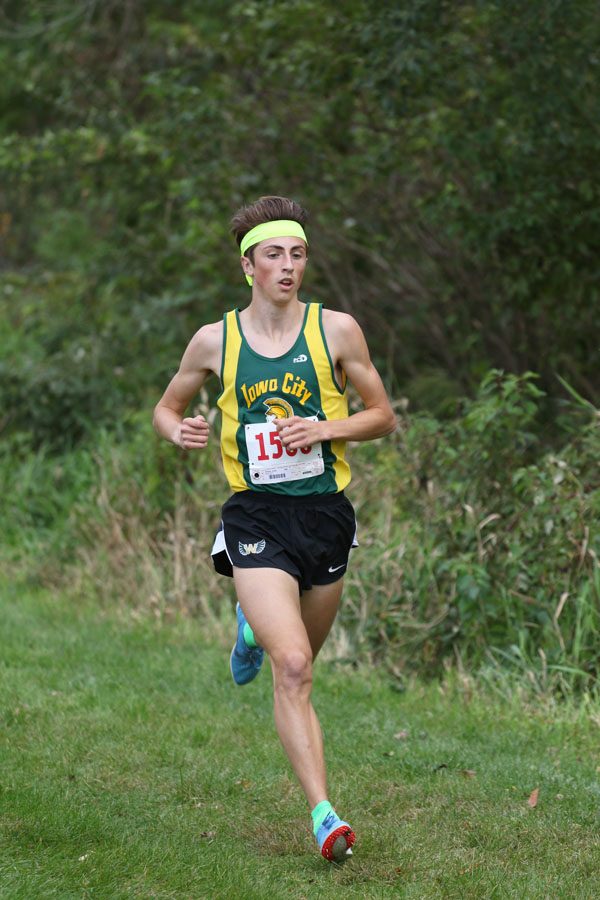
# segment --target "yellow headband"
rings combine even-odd
[[[269,238],[280,237],[296,237],[301,238],[308,246],[308,242],[303,227],[298,222],[291,220],[276,220],[260,224],[249,231],[242,240],[240,247],[241,256],[244,256],[249,248],[260,242]],[[246,279],[251,287],[253,281],[251,275],[245,275]]]

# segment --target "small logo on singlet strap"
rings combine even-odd
[[[239,542],[238,546],[239,552],[242,556],[245,556],[253,554],[258,554],[262,553],[265,548],[267,540],[263,539],[255,543],[245,543]]]
[[[308,358],[307,359],[307,355],[303,354],[300,354],[300,355],[296,357],[293,359],[293,363],[299,363],[306,362]]]

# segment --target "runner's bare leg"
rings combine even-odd
[[[239,602],[259,644],[263,647],[270,657],[274,682],[274,709],[276,728],[285,751],[305,793],[310,809],[327,797],[326,777],[321,729],[310,699],[312,684],[312,661],[326,636],[335,615],[341,589],[339,585],[324,586],[307,593],[308,601],[305,612],[310,630],[310,637],[304,622],[297,580],[282,570],[268,568],[244,569],[234,567],[234,579]],[[320,615],[315,605],[319,595],[323,601],[323,611]]]
[[[339,608],[343,587],[343,577],[329,585],[316,585],[309,591],[304,592],[301,597],[301,614],[307,633],[313,654],[313,660],[315,659],[330,631]]]

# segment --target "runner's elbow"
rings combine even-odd
[[[394,433],[396,430],[398,425],[397,418],[394,412],[390,409],[386,414],[384,422],[382,424],[383,429],[382,436],[385,436]]]
[[[153,410],[152,423],[154,430],[160,435],[160,417],[161,405],[162,404],[158,403]]]

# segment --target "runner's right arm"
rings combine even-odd
[[[191,340],[182,358],[178,372],[172,379],[154,411],[153,426],[159,435],[185,450],[202,449],[207,446],[209,435],[209,426],[203,416],[184,417],[184,413],[192,400],[211,373],[218,374],[220,370],[222,347],[222,321],[202,327]]]

